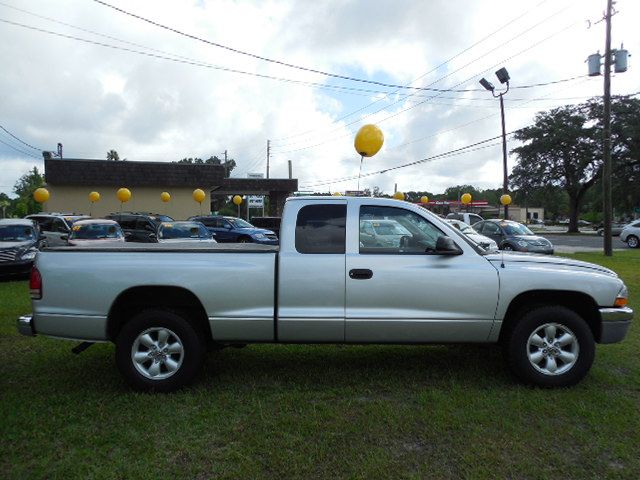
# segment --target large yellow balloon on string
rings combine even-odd
[[[331,195],[336,196],[342,196],[342,193],[338,192],[335,192]]]
[[[44,203],[49,200],[50,195],[49,191],[45,188],[39,188],[34,191],[33,197],[36,202],[40,203]]]
[[[510,195],[508,194],[504,194],[500,197],[500,201],[503,206],[508,205],[509,205],[512,203],[512,199]]]
[[[131,199],[132,195],[131,191],[127,188],[120,188],[116,193],[117,198],[120,202],[125,203],[129,201]]]
[[[163,192],[160,194],[160,198],[163,203],[166,203],[170,201],[171,197],[171,195],[167,192]]]
[[[420,203],[423,204],[428,204],[429,200],[428,196],[422,196],[420,199]]]
[[[239,195],[235,195],[232,200],[234,204],[238,206],[242,204],[243,200],[241,196]]]
[[[93,191],[89,193],[88,197],[90,202],[93,203],[98,202],[100,199],[100,193],[95,191]]]
[[[393,198],[399,200],[404,200],[405,198],[405,196],[403,192],[402,192],[399,191],[394,193]]]
[[[471,204],[472,198],[471,194],[468,193],[464,193],[461,197],[461,202],[465,205]]]
[[[384,142],[384,136],[381,130],[376,125],[368,124],[360,128],[355,137],[354,146],[359,155],[366,157],[370,157],[376,154],[381,148]]]

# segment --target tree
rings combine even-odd
[[[112,149],[108,151],[106,156],[106,160],[111,161],[120,161],[120,159],[119,155],[117,151]]]
[[[513,169],[510,180],[511,186],[527,190],[538,187],[558,186],[565,190],[569,198],[569,232],[578,232],[577,220],[580,206],[585,194],[593,185],[601,174],[601,143],[596,125],[590,125],[590,119],[584,105],[571,105],[536,114],[534,126],[526,127],[516,132],[515,138],[526,143],[512,150],[518,157],[518,163]]]
[[[19,178],[14,187],[13,191],[18,197],[15,204],[13,214],[22,217],[26,215],[39,212],[42,210],[42,206],[33,199],[33,194],[36,189],[44,186],[45,180],[36,167],[33,167],[33,169]]]
[[[225,178],[229,177],[231,172],[236,166],[236,162],[232,159],[228,159],[223,161],[216,156],[212,156],[205,160],[203,160],[200,158],[184,158],[174,163],[187,164],[208,164],[222,166],[224,167],[224,172]]]

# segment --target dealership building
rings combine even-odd
[[[217,210],[217,206],[230,195],[268,196],[270,210],[264,213],[274,216],[280,216],[286,198],[298,189],[298,179],[225,178],[225,168],[221,165],[159,162],[115,161],[102,160],[45,158],[45,172],[46,186],[51,196],[44,206],[45,211],[58,212],[90,213],[96,218],[113,212],[124,211],[162,213],[177,219],[185,219],[190,216]],[[124,187],[129,189],[132,194],[128,202],[121,204],[116,195],[117,190]],[[200,204],[193,200],[193,191],[199,188],[205,192],[207,198]],[[100,193],[100,200],[92,204],[88,194],[93,191]],[[170,193],[170,201],[165,203],[161,199],[161,192]]]

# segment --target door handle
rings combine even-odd
[[[349,271],[349,277],[353,279],[368,279],[372,278],[373,274],[372,270],[368,269],[353,269]]]

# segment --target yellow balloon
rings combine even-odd
[[[461,202],[466,205],[471,203],[472,199],[472,198],[471,194],[467,193],[464,193],[461,197]]]
[[[512,203],[512,199],[510,195],[508,194],[504,194],[500,197],[500,201],[502,205],[509,205]]]
[[[39,203],[44,203],[49,199],[50,195],[49,191],[45,188],[39,188],[34,191],[34,192],[33,196],[35,201]]]
[[[205,200],[206,196],[205,192],[201,189],[195,189],[192,194],[194,201],[201,203]]]
[[[162,192],[160,195],[161,201],[165,203],[169,202],[171,198],[171,195],[167,192]]]
[[[376,125],[368,124],[360,128],[355,137],[354,145],[357,152],[364,157],[370,157],[376,154],[381,148],[384,142],[384,136],[381,130]]]
[[[335,192],[331,195],[336,196],[342,196],[342,193],[338,192]]]
[[[235,195],[232,200],[234,204],[238,206],[242,204],[242,197],[239,195]]]
[[[426,204],[430,201],[429,200],[428,196],[422,196],[420,199],[420,203],[422,204]]]
[[[394,193],[393,198],[399,200],[404,200],[405,198],[405,194],[399,191]]]
[[[94,203],[99,201],[100,200],[100,196],[99,192],[93,191],[91,192],[90,192],[88,197],[90,202]]]
[[[116,194],[117,198],[120,202],[128,202],[131,198],[132,194],[130,190],[127,188],[120,188],[117,192]]]

